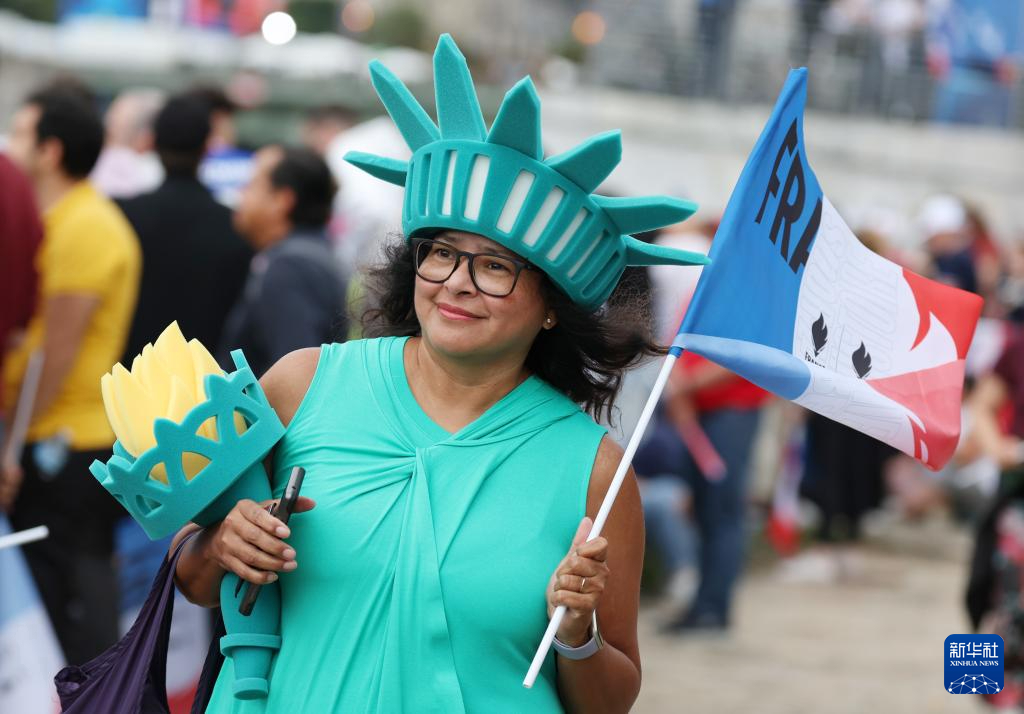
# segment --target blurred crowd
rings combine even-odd
[[[960,444],[950,464],[934,473],[909,457],[861,433],[775,397],[699,356],[684,353],[633,462],[641,483],[651,559],[647,566],[670,614],[661,627],[664,634],[725,633],[734,625],[731,616],[735,592],[753,542],[766,542],[777,553],[776,576],[787,583],[856,584],[864,574],[862,552],[866,519],[882,510],[913,522],[933,517],[951,518],[976,534],[965,611],[978,631],[1000,633],[1007,644],[1007,688],[991,699],[996,706],[1024,706],[1024,418],[1024,235],[994,236],[981,210],[955,195],[931,195],[910,219],[917,243],[896,245],[886,230],[893,222],[866,215],[854,232],[868,248],[907,269],[984,297],[984,310],[967,357]],[[697,281],[681,282],[677,273],[657,267],[650,269],[655,322],[666,341],[671,338]],[[690,250],[707,251],[717,226],[712,220],[658,236],[656,240]],[[630,387],[643,397],[657,370],[647,369],[634,376]]]
[[[1024,11],[1019,3],[1008,0],[795,0],[790,59],[794,66],[811,66],[845,96],[839,108],[845,112],[877,113],[943,122],[1007,127],[1019,119],[1020,76],[1024,61]],[[697,44],[699,52],[694,90],[701,95],[725,98],[734,50],[733,29],[744,0],[699,0],[697,22]]]
[[[332,137],[349,122],[346,112],[323,107],[308,118],[305,144],[264,146],[254,152],[236,146],[234,103],[217,87],[196,87],[170,97],[149,89],[127,91],[114,99],[101,116],[93,92],[74,80],[61,80],[30,93],[11,120],[5,155],[0,155],[0,330],[4,435],[0,503],[16,530],[46,524],[51,536],[24,549],[26,558],[68,662],[85,662],[117,639],[121,609],[114,554],[116,529],[125,514],[87,471],[94,459],[106,460],[113,440],[100,389],[100,377],[118,361],[128,365],[172,322],[216,353],[224,368],[233,369],[229,352],[241,347],[257,375],[291,350],[346,338],[346,274],[342,271],[330,230],[338,184],[323,154]]]
[[[1000,491],[1004,474],[1024,463],[1024,426],[1012,417],[1024,409],[1019,389],[1024,359],[1021,330],[1022,236],[994,236],[979,210],[953,195],[936,195],[925,200],[912,220],[919,242],[896,247],[886,233],[886,222],[868,216],[855,229],[866,247],[911,270],[985,297],[985,311],[967,359],[962,441],[951,465],[934,474],[908,457],[860,433],[778,399],[700,357],[684,355],[633,463],[641,479],[649,533],[667,596],[676,603],[678,618],[666,623],[666,631],[725,630],[730,626],[730,605],[752,530],[760,529],[783,557],[779,575],[788,580],[834,581],[857,576],[856,544],[862,539],[864,516],[888,503],[912,520],[947,509],[967,524],[983,521]],[[696,282],[681,283],[678,274],[655,267],[651,270],[656,324],[663,337],[670,339]],[[707,220],[693,229],[688,223],[656,239],[688,250],[707,251],[717,225]],[[650,382],[636,378],[638,393]]]
[[[305,116],[300,143],[241,148],[235,131],[239,108],[218,87],[200,86],[169,96],[151,89],[130,89],[103,106],[86,86],[65,79],[31,92],[11,120],[5,153],[0,156],[0,363],[5,444],[0,481],[0,504],[16,530],[46,523],[51,537],[23,549],[68,661],[85,662],[118,638],[118,599],[114,531],[123,514],[87,470],[93,459],[106,459],[113,441],[100,394],[100,377],[117,361],[128,364],[173,321],[216,354],[223,367],[231,370],[230,351],[241,347],[257,375],[291,350],[345,339],[359,331],[344,318],[360,291],[360,271],[400,219],[402,193],[349,169],[340,157],[356,146],[399,158],[408,151],[387,120],[362,121],[344,106],[319,106]],[[695,355],[681,359],[635,461],[647,517],[652,591],[660,588],[672,608],[665,632],[729,631],[732,604],[754,532],[762,532],[783,557],[779,576],[800,581],[857,578],[856,548],[866,515],[888,502],[913,519],[944,510],[981,529],[972,588],[972,615],[997,621],[1007,643],[1024,641],[1015,634],[1017,601],[1003,596],[1024,561],[1024,287],[1024,236],[993,234],[980,210],[955,195],[935,195],[924,202],[912,219],[920,240],[913,246],[891,244],[883,221],[853,226],[867,247],[910,269],[985,297],[985,312],[970,352],[961,444],[951,466],[936,474],[868,437],[786,403]],[[652,295],[652,321],[660,336],[670,339],[696,283],[696,272],[654,267],[625,282]],[[716,218],[709,215],[647,239],[705,253],[714,235]],[[806,47],[828,17],[851,12],[858,3],[805,1]],[[623,427],[630,428],[628,405],[646,397],[652,374],[648,364],[630,374],[622,400]],[[39,378],[24,434],[18,434],[17,408],[29,373]],[[924,10],[919,2],[872,3]],[[24,439],[20,455],[10,447]]]

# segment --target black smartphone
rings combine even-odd
[[[297,502],[305,472],[302,467],[294,467],[285,488],[284,494],[281,500],[271,508],[270,513],[287,525]],[[251,582],[246,584],[246,589],[239,607],[239,611],[244,617],[251,614],[260,590],[261,586]]]

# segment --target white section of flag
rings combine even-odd
[[[919,317],[913,294],[898,265],[871,251],[854,236],[828,199],[824,197],[821,222],[801,283],[794,328],[793,354],[801,359],[815,350],[810,327],[823,314],[826,325],[832,325],[827,344],[814,361],[830,370],[857,378],[850,358],[863,342],[873,357],[870,378],[875,379],[934,367],[957,360],[956,345],[948,330],[933,316],[929,332],[915,349],[913,343],[918,329]],[[845,326],[840,334],[834,334],[836,324]]]
[[[913,346],[920,319],[914,296],[899,266],[872,252],[855,237],[828,199],[824,197],[820,226],[802,279],[794,326],[793,355],[806,362],[812,378],[806,392],[793,401],[911,454],[915,445],[910,419],[923,429],[922,419],[910,409],[870,387],[866,381],[927,369],[958,360],[956,345],[948,329],[932,314],[929,331],[919,345]],[[853,355],[863,344],[871,358],[870,371],[861,378],[853,367]],[[815,343],[812,326],[820,320],[819,328],[828,331],[826,343]]]

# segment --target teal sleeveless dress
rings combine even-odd
[[[457,434],[448,433],[429,418],[415,400],[405,374],[403,353],[407,338],[386,338],[325,345],[310,387],[276,452],[274,467],[275,496],[280,496],[287,474],[294,465],[307,469],[302,493],[316,500],[316,509],[293,517],[290,541],[297,553],[298,570],[281,574],[282,644],[272,667],[268,699],[235,701],[230,660],[222,669],[207,712],[247,714],[306,712],[351,714],[561,712],[552,653],[531,690],[521,683],[547,624],[545,592],[549,578],[568,549],[585,507],[591,471],[604,431],[573,402],[538,377],[530,377]]]

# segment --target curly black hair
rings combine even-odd
[[[650,294],[643,280],[623,279],[605,304],[595,311],[587,311],[576,304],[543,273],[541,287],[547,305],[558,317],[557,326],[538,334],[527,356],[525,367],[582,406],[595,420],[607,416],[611,422],[613,404],[625,371],[647,357],[665,355],[667,350],[653,341]],[[418,336],[422,330],[414,309],[415,269],[412,242],[399,237],[383,246],[383,261],[366,269],[365,282],[367,306],[360,317],[364,336],[369,337],[400,336]]]

